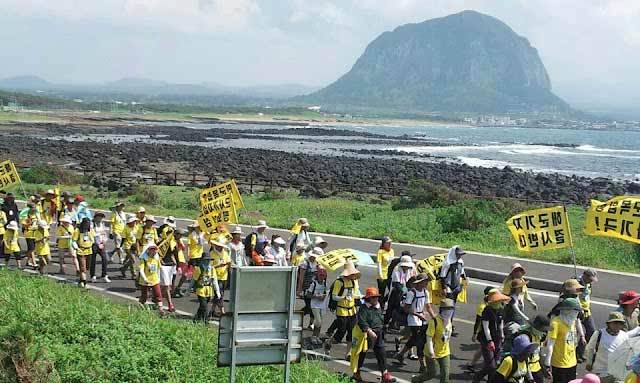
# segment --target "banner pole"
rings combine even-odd
[[[20,187],[26,201],[27,199],[28,201],[28,198],[22,182],[20,179]]]
[[[574,268],[574,273],[575,279],[578,279],[577,264],[577,262],[575,250],[573,245],[571,229],[570,222],[567,210],[565,205],[563,205],[563,209],[565,214],[565,218],[567,222],[567,226],[569,239],[570,247],[570,251]]]

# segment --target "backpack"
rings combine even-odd
[[[333,293],[334,287],[339,280],[341,283],[341,287],[338,294],[336,295],[341,296],[344,292],[345,289],[344,282],[339,278],[332,283],[330,288],[329,291],[330,296],[328,304],[328,307],[331,312],[335,312],[337,308],[338,302],[339,301],[334,300],[333,297]]]
[[[591,362],[591,367],[594,364],[596,359],[600,344],[603,332],[604,331],[606,331],[607,330],[603,328],[598,331],[597,341],[595,347]]]
[[[402,258],[394,258],[389,264],[388,266],[387,273],[388,276],[386,286],[387,284],[387,289],[391,289],[391,283],[393,271],[398,264],[400,263],[401,259]]]
[[[168,224],[163,223],[163,224],[159,226],[156,230],[158,238],[162,238],[162,234],[166,226],[167,228]]]
[[[289,248],[290,253],[293,254],[296,252],[296,244],[298,236],[298,234],[294,234],[290,239]]]
[[[504,382],[509,382],[512,377],[514,376],[518,369],[518,361],[513,358],[510,353],[506,353],[503,357],[502,360],[506,359],[508,357],[512,359],[512,364],[511,369],[506,377],[504,377]],[[494,373],[490,379],[489,379],[488,383],[495,383],[497,379],[496,380],[497,373]]]
[[[417,290],[413,288],[412,288],[408,291],[412,291],[414,295],[412,300],[410,304],[408,306],[405,302],[404,304],[406,297],[407,293],[404,293],[402,297],[401,303],[402,305],[402,309],[407,315],[410,314],[409,309],[412,308],[413,308],[413,302],[414,302],[416,298]],[[406,307],[409,306],[409,308]]]

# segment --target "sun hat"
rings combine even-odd
[[[514,288],[518,288],[526,286],[528,283],[528,281],[523,279],[524,278],[516,278],[518,279],[513,279],[511,282],[511,287]]]
[[[557,307],[558,310],[563,310],[578,311],[578,312],[582,311],[581,305],[580,304],[577,298],[566,298],[559,303]]]
[[[242,231],[240,227],[239,226],[235,226],[231,232],[229,233],[232,234],[242,234]]]
[[[609,313],[608,321],[607,319],[606,323],[618,322],[622,323],[626,323],[626,321],[623,313],[622,312],[614,311],[612,312]]]
[[[343,273],[342,271],[341,276],[345,277],[353,275],[359,275],[361,274],[359,270],[357,270],[354,264],[351,260],[348,260],[345,265],[344,268]]]
[[[184,229],[179,229],[175,231],[174,234],[181,235],[179,236],[184,236],[188,235],[188,231]]]
[[[56,195],[55,191],[52,189],[48,189],[45,194],[50,195]]]
[[[157,223],[157,221],[153,215],[149,215],[145,217],[145,222],[150,221],[151,221],[155,223]]]
[[[324,240],[323,237],[319,236],[316,236],[314,240],[314,245],[317,246],[324,243],[326,244],[328,242]]]
[[[106,215],[102,212],[98,211],[94,214],[94,218],[100,216],[104,218],[105,216]]]
[[[381,238],[381,243],[383,244],[392,242],[392,240],[389,236],[385,236]]]
[[[66,199],[66,203],[69,204],[73,204],[75,200],[71,197],[70,197]]]
[[[44,229],[48,229],[49,227],[49,223],[48,225],[47,221],[41,220],[39,221],[38,222],[38,227]]]
[[[164,219],[163,223],[173,228],[177,227],[176,226],[175,220],[176,221],[175,217],[171,216],[169,216]]]
[[[286,242],[282,237],[279,237],[275,238],[273,242],[280,245],[285,245],[286,243]]]
[[[378,289],[374,287],[370,287],[365,290],[365,296],[364,298],[365,300],[371,298],[378,297],[382,296],[379,293]]]
[[[588,277],[590,278],[592,283],[594,282],[598,282],[598,274],[596,270],[592,268],[590,268],[585,270],[584,269],[583,275]]]
[[[579,283],[578,280],[574,279],[568,279],[570,280],[566,280],[563,284],[563,290],[568,291],[566,292],[576,293],[579,291],[584,289],[584,286]]]
[[[84,202],[85,200],[84,196],[83,196],[79,194],[75,196],[75,200],[74,201],[78,203]]]
[[[511,274],[517,270],[521,270],[522,272],[526,273],[526,271],[523,266],[519,263],[514,263],[511,267]]]
[[[116,201],[114,205],[113,204],[112,208],[123,207],[126,205],[121,201]]]
[[[304,252],[306,249],[306,247],[299,245],[297,245],[295,249],[296,254],[298,252],[302,252],[300,251]]]
[[[146,211],[146,209],[145,208],[141,206],[141,208],[140,206],[137,212],[140,213],[145,213]]]
[[[268,226],[266,222],[267,221],[262,220],[258,221],[258,225],[255,227],[259,229],[260,228],[268,228]]]
[[[414,284],[416,284],[430,280],[429,279],[429,275],[425,273],[421,273],[417,275],[413,281]]]
[[[538,346],[536,344],[532,343],[528,336],[523,334],[516,337],[513,341],[511,352],[513,355],[520,356],[525,353],[529,354],[534,352]]]
[[[311,254],[313,254],[319,257],[319,256],[323,256],[325,254],[323,249],[322,251],[322,249],[318,247],[314,247],[311,252]]]
[[[570,383],[599,383],[601,382],[600,378],[597,375],[590,373],[586,374],[583,378],[575,379],[568,382]]]
[[[401,267],[407,267],[414,268],[415,266],[415,265],[410,256],[406,255],[402,255],[404,256],[401,256],[400,262],[398,265]]]
[[[302,227],[309,227],[310,225],[307,219],[308,218],[300,218],[298,222]]]
[[[550,328],[550,321],[548,317],[544,315],[537,315],[534,319],[529,321],[529,324],[534,328],[542,332],[548,332]]]
[[[494,288],[488,293],[487,298],[487,303],[506,302],[510,301],[511,299],[510,297],[504,294],[497,289]]]
[[[224,235],[221,235],[215,238],[216,239],[211,240],[211,243],[216,246],[224,247],[227,245],[227,241]]]
[[[127,224],[129,224],[137,222],[137,218],[132,216],[127,219]]]
[[[19,229],[18,225],[16,221],[11,221],[6,227],[6,229],[13,230],[19,230]]]
[[[630,291],[625,291],[620,298],[620,305],[624,305],[637,304],[640,300],[640,294],[639,294],[634,290],[628,290]]]
[[[494,289],[495,288],[491,286],[487,286],[483,291],[485,297],[486,296],[488,295],[490,291]]]

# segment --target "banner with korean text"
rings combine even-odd
[[[518,249],[524,252],[536,252],[553,249],[572,247],[572,240],[569,222],[566,210],[564,206],[557,206],[553,207],[526,211],[512,217],[506,222],[509,229],[515,240]]]
[[[201,191],[199,196],[201,208],[204,212],[205,205],[222,197],[229,196],[231,197],[234,204],[236,210],[244,208],[244,204],[241,197],[237,186],[234,179],[231,180],[206,189]]]
[[[592,200],[590,209],[586,212],[585,227],[585,233],[594,236],[612,237],[635,243],[640,245],[640,196],[619,196],[604,202]]]
[[[13,162],[9,160],[7,160],[0,163],[0,189],[4,189],[17,184],[20,184],[21,182],[19,175]]]

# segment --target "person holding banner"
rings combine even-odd
[[[303,320],[306,315],[310,315],[309,329],[313,328],[314,316],[311,306],[311,298],[304,296],[304,292],[308,289],[314,278],[317,270],[319,266],[317,262],[318,252],[311,251],[306,260],[298,266],[298,270],[297,292],[298,296],[303,298],[305,305],[303,309]]]
[[[224,235],[220,235],[211,241],[212,248],[211,251],[211,259],[212,265],[216,272],[216,275],[219,288],[219,296],[214,299],[213,304],[214,306],[213,315],[216,315],[216,306],[221,317],[225,314],[224,303],[224,291],[228,288],[227,284],[231,263],[231,259],[227,247],[227,242]]]
[[[595,328],[596,325],[591,312],[591,305],[592,285],[598,282],[597,270],[593,269],[585,269],[578,282],[585,288],[578,296],[582,309],[582,313],[580,317],[580,321],[583,328],[586,342],[589,342],[596,329]],[[580,359],[584,359],[585,345],[581,343],[578,347],[578,355]]]
[[[467,279],[464,267],[464,261],[462,258],[467,253],[457,245],[450,249],[440,271],[439,278],[446,297],[453,300],[457,304],[458,295],[463,291],[463,284]]]

